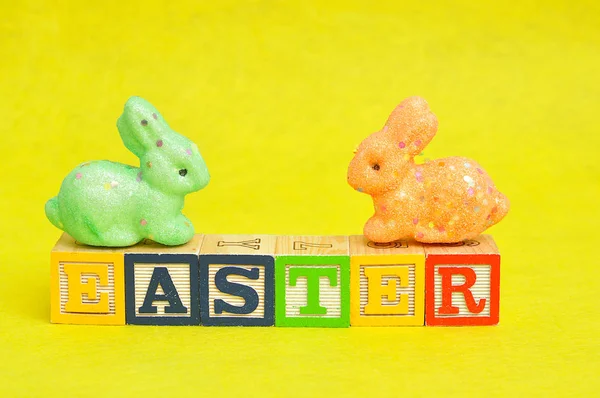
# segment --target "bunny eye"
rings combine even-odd
[[[179,171],[179,175],[183,177],[185,177],[187,174],[187,169],[180,169]]]
[[[376,163],[371,166],[373,170],[378,171],[380,170],[380,165],[377,163]]]

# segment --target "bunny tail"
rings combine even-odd
[[[497,211],[492,214],[492,220],[494,224],[495,224],[502,220],[506,216],[508,212],[510,207],[510,203],[507,197],[501,193],[497,191],[497,197],[496,201],[497,205]]]
[[[59,213],[58,202],[58,197],[54,197],[46,202],[45,209],[46,216],[53,225],[62,230],[63,229],[63,225],[60,219]]]

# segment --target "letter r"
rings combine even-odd
[[[486,301],[485,297],[481,299],[476,304],[473,294],[470,289],[476,282],[477,277],[475,271],[469,267],[439,267],[438,272],[441,276],[441,295],[442,303],[438,310],[438,314],[443,315],[451,315],[459,313],[459,308],[452,305],[452,293],[458,292],[463,294],[467,308],[471,313],[476,314],[481,313],[485,307]],[[452,275],[463,275],[466,281],[460,285],[452,285]]]

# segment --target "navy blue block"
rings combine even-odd
[[[199,279],[198,256],[193,254],[132,254],[126,253],[124,258],[125,274],[126,306],[126,323],[142,325],[200,325],[199,299]],[[166,268],[160,264],[185,264],[189,266],[190,276],[190,302],[187,306],[183,304],[176,289],[172,282],[171,276]],[[140,314],[136,314],[134,268],[136,264],[155,264],[151,280],[145,295],[144,302],[138,304]],[[151,315],[157,312],[155,302],[168,302],[165,312],[181,315],[163,316]],[[165,293],[157,293],[161,288]]]
[[[202,255],[200,257],[200,304],[201,324],[208,326],[274,326],[274,300],[275,296],[274,269],[274,257],[267,255]],[[230,303],[225,299],[217,299],[213,298],[215,311],[224,315],[212,316],[209,312],[209,267],[212,263],[221,265],[215,276],[215,285],[221,292],[231,295],[242,297],[245,304],[240,306]],[[250,281],[257,278],[260,272],[264,272],[264,295],[259,293],[253,288],[244,284],[240,281],[235,283],[228,280],[228,276],[237,275]],[[264,316],[259,318],[247,317],[242,315],[250,316],[261,302],[264,303]],[[238,267],[240,265],[249,266],[250,269]],[[227,314],[238,314],[243,316],[227,316]]]

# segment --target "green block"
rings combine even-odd
[[[297,256],[278,256],[275,261],[275,315],[275,326],[304,327],[349,327],[350,314],[349,310],[350,300],[349,284],[350,276],[350,261],[349,256]]]

